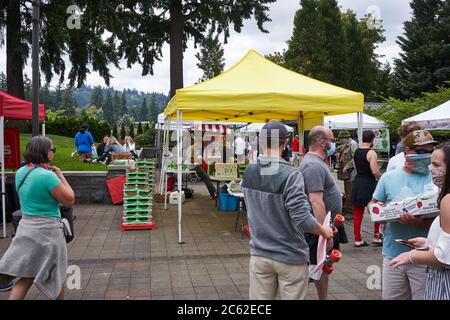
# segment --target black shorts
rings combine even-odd
[[[309,251],[310,259],[309,263],[312,265],[316,265],[317,263],[317,248],[318,244],[319,236],[314,234],[309,233],[305,233],[305,239],[309,247]],[[333,249],[341,250],[340,249],[340,243],[348,243],[348,241],[344,226],[342,225],[338,227],[338,232],[335,237],[334,235],[333,242],[334,242]]]

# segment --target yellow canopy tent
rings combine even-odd
[[[266,122],[272,120],[297,120],[300,113],[304,120],[313,119],[320,119],[325,115],[335,115],[363,111],[364,98],[362,93],[355,92],[332,85],[307,77],[284,68],[268,60],[254,50],[250,50],[242,59],[229,69],[221,74],[209,80],[192,86],[177,90],[164,112],[165,116],[173,115],[172,120],[176,118],[174,114],[178,110],[183,112],[183,120],[221,121],[240,122]],[[305,125],[305,130],[309,127]]]
[[[250,50],[247,54],[231,68],[219,75],[211,79],[195,85],[177,90],[175,95],[168,104],[164,111],[165,120],[181,120],[177,136],[178,179],[179,195],[181,195],[181,157],[182,151],[180,146],[182,125],[183,120],[227,122],[266,122],[272,120],[297,120],[302,131],[307,130],[316,125],[323,125],[323,116],[328,115],[336,115],[363,111],[364,105],[364,97],[362,93],[351,91],[307,77],[284,68],[272,62],[254,50]],[[182,243],[181,232],[181,196],[178,200],[179,243]]]

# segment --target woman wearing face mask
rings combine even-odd
[[[429,300],[450,300],[450,143],[447,142],[437,147],[432,155],[430,169],[434,184],[440,188],[440,194],[438,200],[438,205],[440,209],[440,213],[431,226],[429,233],[427,238],[414,238],[407,241],[417,248],[419,248],[401,254],[391,261],[391,265],[395,268],[402,265],[413,264],[419,264],[428,266],[427,271],[427,278],[424,299]]]
[[[354,164],[357,174],[354,180],[353,184],[351,200],[353,207],[354,229],[355,247],[361,247],[368,246],[368,243],[362,240],[361,233],[361,225],[365,208],[372,198],[372,196],[377,184],[377,180],[382,176],[377,162],[378,158],[376,152],[371,149],[375,135],[373,131],[369,130],[363,132],[363,143],[361,147],[355,151],[354,158]],[[374,223],[374,236],[372,243],[376,245],[381,245],[382,242],[379,236],[380,223]]]

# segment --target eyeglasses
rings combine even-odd
[[[432,150],[418,149],[412,149],[418,154],[424,154],[431,153],[433,152],[435,148],[434,149],[434,146]]]
[[[434,149],[434,145],[432,150],[419,149],[413,148],[411,149],[413,150],[418,154],[423,154],[432,153]]]
[[[51,152],[56,153],[56,148],[54,147],[52,148],[48,151],[53,151]]]

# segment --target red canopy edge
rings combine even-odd
[[[6,119],[17,120],[32,120],[32,102],[21,99],[11,95],[1,90],[0,91],[0,116],[4,116]],[[44,104],[39,104],[39,121],[45,121],[45,108]]]

